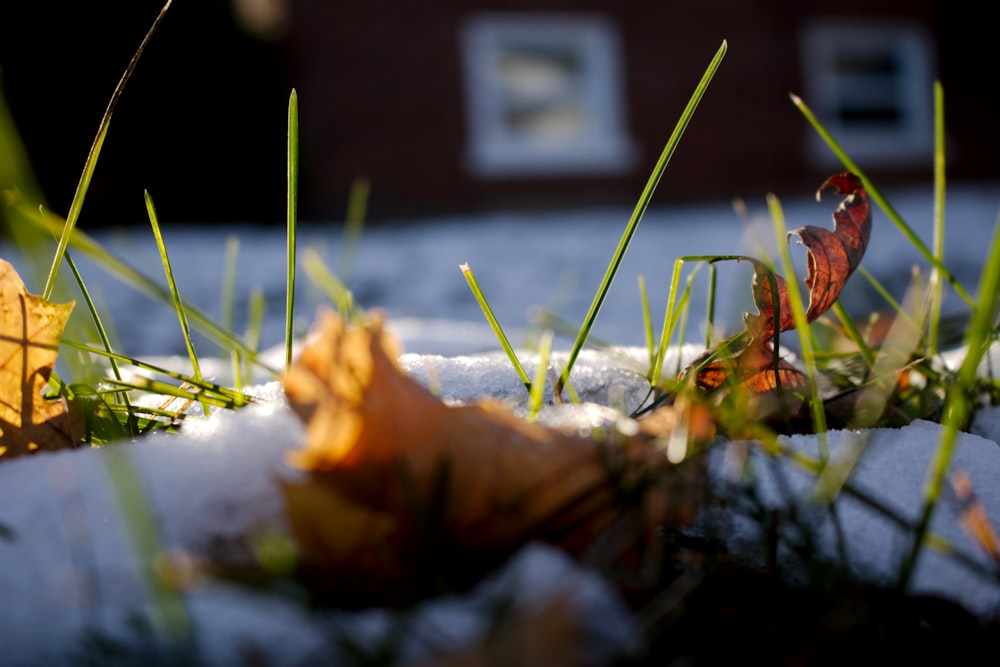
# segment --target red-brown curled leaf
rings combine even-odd
[[[828,178],[816,193],[818,201],[823,190],[832,186],[837,194],[846,195],[833,214],[834,230],[806,225],[789,233],[796,234],[808,250],[808,273],[806,282],[810,289],[810,305],[806,314],[808,321],[812,321],[828,310],[837,299],[846,281],[860,263],[869,241],[872,220],[870,204],[860,180],[848,171]]]
[[[786,283],[782,277],[770,272],[762,262],[754,261],[752,292],[759,314],[746,316],[747,331],[750,335],[749,344],[735,355],[712,362],[699,368],[695,380],[696,386],[703,391],[711,392],[726,386],[738,386],[758,395],[776,390],[779,382],[783,388],[794,393],[803,393],[806,387],[805,377],[788,363],[781,360],[775,362],[774,349],[770,341],[775,334],[794,328],[794,323]],[[833,212],[834,230],[811,226],[801,227],[788,233],[797,235],[808,251],[808,274],[805,281],[810,290],[810,299],[806,317],[810,323],[828,310],[837,299],[846,281],[860,263],[868,244],[871,228],[871,213],[870,204],[860,180],[851,172],[844,172],[827,178],[817,192],[817,200],[824,189],[832,186],[839,195],[847,195]]]
[[[870,203],[859,179],[851,172],[843,172],[827,179],[817,191],[817,201],[825,188],[833,187],[837,194],[847,195],[833,212],[834,230],[813,226],[804,226],[790,232],[789,237],[794,234],[807,249],[808,273],[805,281],[810,290],[810,300],[806,318],[811,322],[827,311],[837,299],[848,278],[859,265],[868,244],[871,228],[871,214]],[[759,314],[747,318],[748,327],[756,342],[762,343],[770,339],[773,335],[793,328],[794,324],[784,280],[779,276],[774,276],[778,292],[779,320],[775,328],[774,302],[766,270],[760,265],[756,265],[753,281],[753,295]]]
[[[754,274],[752,280],[752,291],[754,302],[758,306],[759,315],[746,315],[747,327],[755,343],[761,344],[771,339],[775,334],[774,311],[775,301],[772,289],[772,276],[774,287],[777,291],[777,302],[779,306],[779,314],[778,331],[786,331],[794,326],[794,321],[791,309],[789,305],[787,288],[784,279],[779,275],[769,272],[764,264],[759,262],[754,262]]]

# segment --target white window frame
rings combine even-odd
[[[467,143],[466,165],[471,172],[482,177],[527,176],[554,176],[617,173],[628,170],[634,165],[637,151],[627,132],[619,41],[615,24],[604,16],[589,14],[476,13],[462,23],[460,41],[466,95]],[[506,49],[509,54],[516,45],[563,49],[570,53],[578,64],[574,77],[553,83],[562,84],[527,92],[538,95],[544,104],[546,94],[559,98],[579,112],[580,126],[570,133],[520,131],[504,120],[511,107],[516,85],[530,82],[504,79],[500,59]]]
[[[933,152],[933,101],[934,43],[923,26],[908,20],[876,20],[853,18],[817,18],[805,23],[800,34],[805,102],[850,157],[874,166],[896,166],[909,164],[915,159],[931,159]],[[879,124],[845,120],[839,112],[866,95],[877,105],[880,101],[900,112],[896,122]],[[846,72],[838,68],[838,58],[889,58],[896,68],[891,74]],[[817,133],[811,132],[806,147],[808,159],[819,167],[837,164],[838,160]]]

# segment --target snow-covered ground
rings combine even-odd
[[[298,254],[316,251],[331,269],[348,281],[357,303],[366,308],[383,307],[410,352],[452,354],[494,350],[498,345],[458,267],[468,262],[495,313],[516,344],[537,308],[548,308],[574,323],[582,322],[632,211],[625,209],[590,209],[562,213],[499,213],[471,218],[412,221],[400,225],[382,224],[365,229],[350,262],[350,276],[343,276],[344,233],[336,224],[305,224],[299,231]],[[758,244],[775,247],[763,193],[759,201],[746,201],[747,216],[735,213],[732,203],[652,207],[643,217],[595,327],[594,337],[625,346],[645,344],[637,277],[645,278],[655,328],[661,325],[675,258],[694,255],[758,254]],[[261,347],[280,344],[284,337],[285,291],[285,233],[283,227],[206,227],[202,225],[169,225],[163,232],[180,293],[213,317],[219,317],[227,238],[239,236],[236,330],[245,328],[246,299],[253,288],[262,290],[268,302]],[[102,312],[124,342],[124,352],[138,356],[186,353],[175,314],[169,309],[108,277],[78,253],[74,254]],[[945,255],[952,272],[970,289],[974,289],[1000,206],[1000,182],[950,189],[947,196]],[[871,242],[863,264],[899,297],[910,280],[912,264],[927,264],[882,212],[875,208]],[[164,285],[160,260],[147,222],[140,221],[126,232],[102,230],[94,236],[110,250]],[[741,329],[743,313],[751,307],[749,281],[752,270],[746,263],[718,264],[717,325]],[[931,245],[933,200],[929,186],[885,192],[890,202],[925,242]],[[829,190],[818,204],[810,192],[782,202],[788,229],[807,224],[829,226],[838,198]],[[300,270],[297,311],[299,331],[304,331],[325,298]],[[853,278],[842,296],[859,315],[884,305],[862,278]],[[707,295],[707,272],[702,272],[692,292],[690,336],[697,338]],[[213,346],[202,343],[198,351],[211,357]],[[796,246],[792,256],[804,264],[804,252]]]
[[[142,651],[141,619],[156,619],[123,518],[133,499],[118,497],[111,477],[125,465],[134,466],[166,549],[194,553],[244,545],[247,535],[286,527],[275,479],[287,473],[284,454],[299,443],[304,429],[285,404],[279,383],[261,384],[258,406],[190,421],[181,437],[154,436],[130,448],[70,451],[15,460],[0,465],[0,621],[0,665],[70,665],[83,653],[96,656],[104,639]],[[496,353],[467,356],[497,347],[457,266],[468,261],[502,323],[517,335],[527,327],[530,306],[549,307],[570,320],[581,320],[627,220],[628,211],[604,210],[560,215],[509,215],[365,230],[353,262],[352,289],[360,305],[384,307],[407,352],[400,362],[415,377],[429,383],[428,367],[443,394],[465,399],[480,394],[512,396],[523,390],[505,357]],[[400,649],[400,664],[415,664],[483,637],[499,600],[509,598],[523,614],[536,613],[558,595],[568,596],[574,620],[584,637],[585,664],[598,664],[635,649],[640,627],[609,584],[548,546],[530,544],[504,569],[466,595],[432,600],[404,616],[377,609],[312,617],[293,601],[218,582],[204,582],[183,594],[200,660],[211,665],[247,664],[254,657],[269,665],[335,664],[348,653],[337,637],[346,637],[373,652],[390,644]],[[642,221],[594,335],[625,346],[643,342],[636,276],[645,276],[655,317],[662,317],[674,258],[684,255],[756,253],[756,237],[773,243],[766,223],[740,221],[727,205],[655,210]],[[829,434],[834,460],[867,443],[854,481],[905,517],[916,515],[927,469],[941,437],[938,425],[920,421],[903,428]],[[127,352],[140,357],[184,352],[172,313],[83,267],[99,302],[105,302]],[[1000,185],[949,192],[946,261],[972,291],[1000,206]],[[181,291],[210,314],[218,312],[226,229],[173,229],[164,233]],[[907,547],[904,532],[844,497],[839,512],[851,566],[872,579],[892,575]],[[260,285],[271,302],[264,343],[279,344],[283,332],[284,230],[245,229],[240,231],[240,288]],[[930,551],[919,561],[912,589],[942,594],[987,617],[1000,610],[1000,580]],[[960,437],[953,464],[970,473],[976,490],[994,517],[1000,517],[1000,413],[984,410],[971,432]],[[865,265],[900,294],[913,264],[923,262],[878,210]],[[635,396],[643,391],[617,355],[590,351],[581,356],[573,384],[594,400]],[[777,469],[752,454],[766,502],[807,504],[812,480],[790,465]],[[734,328],[750,305],[749,267],[732,265],[720,271],[720,315]],[[154,277],[159,260],[147,235],[100,233],[100,240]],[[949,505],[943,505],[931,527],[985,570],[995,567],[966,537]],[[887,194],[922,237],[930,239],[931,197],[924,191]],[[809,199],[784,203],[789,229],[804,224],[829,225],[835,197],[817,204]],[[339,231],[312,226],[301,233],[300,252],[315,247],[336,270],[341,252]],[[730,521],[728,539],[735,550],[753,544],[756,527],[737,518],[712,516],[707,519]],[[305,284],[299,300],[303,331],[321,298]],[[722,488],[727,482],[727,446],[719,446],[713,459],[712,480]],[[860,287],[845,296],[864,314],[872,298]],[[810,452],[818,446],[815,437],[788,438],[788,446]],[[817,515],[815,527],[833,549],[832,529]],[[749,202],[753,217],[765,208]]]

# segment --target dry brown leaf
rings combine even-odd
[[[723,388],[737,388],[747,393],[750,404],[745,411],[751,418],[764,420],[779,415],[794,413],[802,407],[808,384],[803,373],[782,359],[776,359],[772,340],[776,334],[795,328],[787,285],[781,275],[770,275],[765,264],[751,259],[754,263],[752,294],[759,313],[746,316],[748,343],[734,354],[702,365],[703,360],[720,350],[709,350],[681,373],[682,377],[695,368],[695,385],[704,392],[710,393]],[[869,199],[859,178],[850,172],[842,172],[827,179],[816,193],[817,201],[825,189],[830,188],[844,197],[833,212],[833,230],[808,225],[789,232],[798,237],[807,250],[808,272],[805,280],[810,298],[805,320],[812,322],[826,312],[837,299],[845,283],[861,262],[870,238],[872,219]]]
[[[55,304],[27,292],[15,269],[6,261],[0,259],[0,457],[10,458],[41,450],[52,450],[75,446],[79,441],[80,430],[71,416],[66,401],[61,398],[51,400],[43,398],[42,393],[53,370],[62,333],[74,304]]]
[[[605,527],[641,504],[647,530],[655,525],[678,525],[690,520],[697,510],[691,475],[699,479],[703,469],[698,462],[676,467],[665,459],[662,426],[626,436],[616,432],[599,441],[588,434],[568,433],[522,420],[499,401],[487,400],[463,406],[448,406],[397,367],[398,345],[384,332],[382,318],[377,313],[366,327],[346,327],[340,317],[328,312],[319,320],[317,338],[304,350],[285,378],[285,391],[291,405],[307,424],[304,446],[290,455],[291,464],[309,473],[305,482],[285,482],[290,520],[297,539],[309,556],[342,573],[355,568],[369,572],[372,550],[404,555],[423,549],[429,525],[451,548],[485,552],[510,550],[531,539],[544,539],[578,553]],[[406,569],[386,560],[387,575],[400,574]],[[648,426],[670,424],[660,413]],[[343,524],[336,517],[345,513],[351,517]]]

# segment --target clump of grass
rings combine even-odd
[[[13,147],[8,157],[3,215],[6,229],[32,267],[41,264],[50,239],[57,239],[41,295],[50,300],[61,280],[60,266],[68,265],[91,320],[89,329],[73,316],[62,344],[84,354],[60,357],[76,380],[68,384],[55,372],[49,382],[53,391],[83,402],[87,416],[86,443],[98,445],[123,437],[135,437],[151,430],[174,430],[187,416],[186,406],[196,401],[207,414],[211,406],[233,409],[253,402],[251,396],[204,381],[192,339],[194,329],[244,363],[262,368],[276,378],[278,372],[258,360],[256,345],[232,332],[231,320],[225,327],[183,298],[176,285],[152,196],[145,192],[146,208],[163,264],[166,286],[120,259],[75,227],[111,124],[114,109],[148,44],[172,3],[166,2],[139,46],[114,91],[102,117],[65,220],[44,208],[6,109],[0,115],[5,146]],[[192,370],[191,374],[174,373],[116,351],[83,277],[69,252],[71,248],[130,286],[164,303],[176,312]],[[153,393],[181,398],[183,408],[163,409],[136,406],[132,395]],[[137,380],[127,380],[124,368],[130,366],[141,373]],[[96,335],[100,348],[84,342]],[[290,141],[298,140],[290,126]],[[94,364],[93,359],[105,359],[105,364]],[[292,271],[289,278],[290,289],[294,288]],[[63,286],[59,292],[70,292],[69,286]],[[294,190],[290,190],[289,201],[294,201]],[[290,151],[290,166],[296,158]]]
[[[931,546],[977,572],[983,569],[929,529],[930,521],[941,504],[958,433],[967,428],[976,408],[999,403],[1000,387],[990,367],[984,377],[984,359],[1000,337],[997,315],[1000,304],[1000,230],[996,233],[986,259],[975,299],[946,266],[943,255],[945,174],[943,89],[938,81],[934,84],[935,122],[933,241],[929,246],[912,229],[797,96],[790,98],[847,169],[859,177],[870,199],[930,264],[929,276],[916,271],[906,299],[897,299],[863,265],[858,272],[884,300],[893,324],[885,336],[874,331],[879,316],[870,316],[867,324],[837,300],[828,314],[810,324],[786,241],[787,233],[780,201],[769,194],[767,201],[780,254],[776,263],[769,258],[708,255],[681,257],[675,261],[659,338],[655,340],[645,283],[641,278],[639,286],[649,361],[647,401],[632,413],[638,417],[668,402],[702,400],[689,378],[677,380],[681,368],[663,369],[668,345],[682,346],[690,294],[700,268],[709,266],[706,348],[713,348],[715,291],[716,266],[723,261],[748,261],[759,265],[772,281],[771,294],[776,300],[775,263],[786,280],[802,369],[806,381],[805,418],[784,413],[782,420],[762,422],[747,417],[745,397],[734,384],[713,406],[713,416],[721,432],[754,439],[772,456],[783,458],[817,477],[813,497],[820,511],[831,512],[837,529],[836,500],[845,494],[904,529],[910,536],[912,547],[899,567],[897,589],[904,594],[924,550]],[[868,442],[862,434],[854,438],[853,449],[832,463],[825,436],[830,424],[857,429],[904,424],[917,419],[940,421],[944,428],[921,501],[920,519],[913,522],[854,485],[851,476]],[[652,192],[686,123],[685,117],[656,165],[577,335],[556,389],[569,380],[574,361],[584,345]],[[768,554],[787,548],[798,553],[807,567],[817,570],[813,585],[828,586],[833,579],[810,543],[790,544],[788,535],[809,535],[809,526],[786,529],[772,523],[798,521],[795,516],[776,518],[748,497],[727,499],[738,510],[758,519],[775,542],[762,550]],[[956,341],[946,342],[941,306],[948,288],[967,306],[965,333],[961,339],[962,362],[956,367],[947,363],[943,355]],[[806,457],[785,445],[779,435],[792,430],[816,433],[819,441],[819,458]],[[736,333],[715,346],[715,354],[703,358],[704,365],[745,345],[745,334]],[[480,293],[473,288],[516,369],[521,367]],[[726,48],[723,44],[687,109],[692,111]],[[820,377],[832,383],[835,390],[820,393]],[[774,336],[775,366],[781,353],[778,334]],[[778,398],[784,406],[780,373],[776,373]],[[551,314],[544,323],[558,322],[564,331],[569,327]],[[537,395],[521,370],[521,375],[536,401]]]

